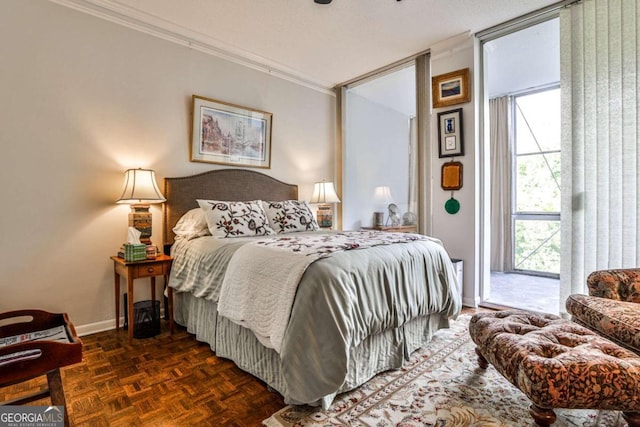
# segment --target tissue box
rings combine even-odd
[[[125,261],[141,261],[146,259],[147,252],[146,251],[146,244],[124,244],[124,257]]]

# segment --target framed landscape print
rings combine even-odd
[[[463,135],[462,108],[439,113],[438,114],[439,153],[439,158],[459,156],[464,155]]]
[[[432,77],[432,86],[433,108],[439,108],[464,103],[469,102],[471,98],[470,94],[469,79],[469,68],[467,68]]]
[[[270,168],[271,142],[272,114],[220,101],[193,95],[193,118],[191,144],[191,161],[250,167]]]

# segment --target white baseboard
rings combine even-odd
[[[80,337],[96,333],[115,329],[115,320],[113,319],[103,321],[84,325],[76,326],[75,327],[77,333]],[[121,318],[121,326],[124,318]]]
[[[80,337],[97,333],[115,329],[115,319],[110,319],[103,321],[84,325],[76,326],[74,325],[77,333]],[[164,319],[164,310],[165,309],[161,308],[160,313],[161,319]],[[121,317],[119,325],[122,327],[124,324],[124,317]]]
[[[464,297],[462,301],[462,305],[466,307],[477,308],[478,306],[477,302],[475,298],[468,298]]]

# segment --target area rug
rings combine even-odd
[[[262,423],[269,427],[316,427],[349,426],[383,427],[392,426],[404,427],[431,426],[435,427],[528,426],[533,423],[528,411],[530,403],[526,396],[499,374],[493,367],[483,370],[478,367],[473,344],[468,333],[469,315],[464,315],[451,324],[451,328],[438,331],[429,345],[415,352],[402,369],[389,371],[379,374],[357,389],[337,396],[330,408],[324,411],[319,408],[304,406],[287,406]],[[627,424],[616,411],[568,410],[556,410],[557,420],[553,427],[579,426],[584,427],[621,427]]]

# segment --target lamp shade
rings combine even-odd
[[[374,188],[374,199],[375,203],[379,205],[384,206],[388,205],[389,203],[393,203],[393,198],[391,194],[390,187],[388,186],[379,186]]]
[[[334,182],[324,182],[318,182],[314,184],[314,189],[313,194],[311,198],[310,203],[318,204],[337,203],[341,202],[335,191]]]
[[[125,179],[122,194],[116,203],[141,204],[162,203],[166,200],[158,188],[155,177],[154,170],[138,168],[125,171]]]

